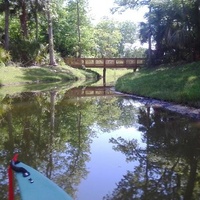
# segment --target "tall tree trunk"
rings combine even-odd
[[[35,0],[35,2],[31,2],[31,5],[33,12],[35,23],[36,28],[35,35],[36,40],[38,40],[39,27],[38,18],[38,0]]]
[[[55,65],[57,65],[55,60],[54,51],[53,35],[53,29],[52,20],[50,8],[50,4],[48,0],[47,2],[47,8],[48,6],[47,10],[48,26],[49,43],[49,55],[50,61],[49,65],[57,66]]]
[[[149,23],[149,27],[148,42],[148,67],[151,67],[152,63],[152,44],[151,39],[152,35],[151,30],[150,18],[148,22]],[[151,4],[149,7],[149,16],[151,16]]]
[[[7,51],[9,48],[9,18],[10,14],[9,9],[9,0],[5,0],[5,38],[4,43],[4,47]]]
[[[199,35],[200,33],[200,1],[198,0],[197,3],[197,8],[198,12],[197,19],[197,35]],[[199,53],[200,53],[200,39],[198,36],[198,41],[197,39],[198,43],[197,45]]]
[[[28,36],[27,21],[27,15],[26,4],[25,0],[21,0],[21,6],[22,12],[20,16],[21,29],[23,37],[27,38]]]
[[[77,51],[78,55],[76,56],[80,58],[81,56],[82,49],[81,48],[81,38],[80,23],[80,16],[79,12],[80,14],[79,0],[77,0],[76,5],[77,3],[77,26],[78,40],[78,53]]]

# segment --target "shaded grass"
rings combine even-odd
[[[0,96],[4,96],[8,94],[18,93],[26,91],[41,91],[61,87],[65,87],[71,85],[73,82],[73,85],[88,84],[95,81],[98,77],[98,73],[91,72],[91,70],[85,70],[75,69],[68,66],[63,66],[49,67],[35,67],[25,68],[9,66],[10,67],[0,67]]]
[[[32,67],[28,68],[12,67],[1,67],[0,70],[0,84],[1,86],[14,85],[20,85],[28,83],[34,83],[53,82],[67,81],[74,80],[92,78],[96,77],[96,74],[91,74],[93,73],[86,71],[88,70],[82,70],[76,69],[66,66],[58,66],[54,67]]]
[[[58,90],[65,90],[68,88],[79,87],[77,86],[85,84],[85,81],[69,81],[67,82],[62,82],[56,83],[54,82],[50,83],[32,84],[21,85],[13,86],[8,86],[0,88],[0,99],[4,98],[7,95],[12,95],[24,92],[37,92],[41,91]]]
[[[118,79],[116,85],[116,90],[123,92],[154,98],[164,100],[195,106],[200,106],[200,62],[198,62],[180,66],[168,67],[162,67],[150,69],[143,69],[138,72],[134,73],[130,73]]]

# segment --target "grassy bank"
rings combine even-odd
[[[67,88],[76,87],[80,85],[87,84],[93,82],[98,78],[98,74],[94,73],[89,70],[80,70],[72,68],[67,66],[45,67],[33,67],[25,68],[9,66],[7,67],[0,67],[0,98],[1,98],[8,94],[10,95],[23,92],[34,91],[40,91],[49,90],[57,88]]]
[[[0,86],[19,85],[30,83],[36,83],[55,82],[68,81],[72,80],[85,79],[95,77],[95,74],[93,74],[85,70],[80,70],[76,69],[66,66],[58,66],[54,67],[32,67],[28,68],[14,67],[0,67]]]
[[[185,104],[197,107],[200,107],[200,62],[193,63],[179,66],[171,66],[148,69],[143,69],[137,72],[133,73],[129,73],[118,79],[116,85],[116,90],[127,93],[148,97],[169,101],[177,102],[178,103]]]

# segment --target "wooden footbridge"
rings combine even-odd
[[[130,68],[135,70],[136,69],[139,67],[144,66],[145,62],[146,59],[144,58],[65,58],[65,63],[69,65],[70,66],[78,68],[84,67],[89,68],[116,68],[114,69],[121,68]]]
[[[144,58],[70,58],[68,57],[64,59],[66,64],[72,67],[79,68],[102,68],[103,70],[103,85],[106,86],[106,69],[108,68],[115,69],[119,69],[123,68],[132,69],[135,71],[139,68],[145,65],[146,59]]]

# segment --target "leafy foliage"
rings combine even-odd
[[[22,61],[20,62],[23,66],[27,66],[32,65],[35,63],[37,55],[38,55],[39,49],[40,46],[38,41],[34,40],[31,40],[18,38],[12,43],[10,48],[13,56],[13,61],[17,62],[18,61]],[[17,52],[16,50],[17,48]]]
[[[11,59],[11,56],[9,52],[4,49],[0,47],[0,62],[1,64],[0,65],[8,63]]]
[[[75,0],[61,1],[56,0],[50,1],[15,1],[1,1],[0,32],[2,47],[9,50],[14,62],[20,62],[24,65],[28,65],[32,63],[40,63],[37,56],[41,46],[46,46],[49,44],[47,52],[53,56],[54,50],[63,57],[67,56],[84,57],[127,57],[144,56],[144,49],[133,48],[133,45],[139,37],[143,43],[149,42],[153,41],[155,47],[148,50],[147,56],[151,57],[151,63],[155,65],[163,63],[176,62],[181,60],[187,62],[198,60],[200,56],[200,41],[199,37],[200,33],[200,13],[199,9],[200,5],[199,1],[179,0],[156,1],[146,0],[141,0],[137,1],[133,0],[126,1],[122,0],[115,0],[115,6],[112,11],[123,11],[130,8],[133,9],[145,6],[149,6],[149,13],[146,14],[147,21],[140,24],[140,32],[138,36],[136,25],[131,22],[124,22],[120,23],[107,18],[102,20],[96,25],[92,25],[90,17],[87,12],[88,10],[88,0],[83,0],[73,1]],[[53,31],[51,34],[47,31],[50,24],[52,20],[52,26],[50,26]],[[16,49],[20,52],[14,51]],[[3,31],[9,29],[9,31]]]
[[[142,22],[140,25],[140,37],[142,42],[147,42],[150,44],[151,40],[150,38],[151,36],[155,47],[153,51],[149,45],[149,49],[148,56],[150,56],[150,51],[152,55],[151,58],[151,64],[156,65],[166,63],[181,61],[190,62],[199,59],[200,51],[200,41],[199,37],[200,29],[200,13],[199,9],[200,3],[199,1],[179,0],[155,1],[151,0],[143,1],[139,1],[131,0],[127,1],[121,0],[114,0],[117,5],[116,10],[121,10],[131,8],[136,8],[139,6],[144,6],[144,5],[149,7],[149,13],[146,13],[147,23]]]
[[[109,20],[105,18],[104,20],[97,24],[94,37],[95,35],[96,51],[96,57],[115,57],[119,54],[118,47],[122,38],[121,34],[117,27],[117,26],[114,21],[110,20]]]
[[[54,56],[59,54],[63,57],[67,56],[82,57],[108,57],[131,56],[134,54],[127,51],[127,45],[125,50],[125,44],[128,43],[133,44],[137,37],[136,31],[136,26],[130,22],[120,23],[107,19],[102,20],[99,24],[93,25],[88,14],[88,0],[80,0],[76,1],[72,0],[66,1],[60,1],[56,0],[50,1],[42,1],[34,0],[29,2],[19,0],[21,1],[9,1],[9,4],[4,4],[4,1],[0,2],[3,5],[1,10],[0,23],[2,27],[6,27],[10,30],[4,33],[4,28],[0,29],[0,34],[3,39],[2,42],[2,47],[9,49],[14,62],[20,63],[24,66],[35,64],[43,64],[49,63],[47,59],[56,60],[47,54],[53,55],[52,47],[56,51]],[[7,16],[3,16],[5,12]],[[50,26],[53,32],[50,31]]]

